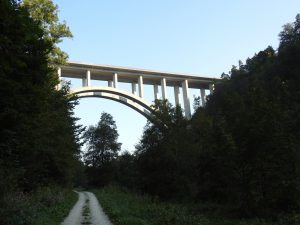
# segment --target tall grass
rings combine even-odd
[[[93,191],[114,225],[277,225],[300,224],[300,217],[294,216],[292,217],[282,218],[281,221],[275,222],[265,221],[257,219],[230,219],[226,218],[221,214],[213,212],[213,210],[218,208],[210,204],[178,204],[162,202],[154,198],[147,196],[139,195],[117,187],[105,187],[105,188]]]
[[[7,194],[4,199],[0,207],[0,225],[55,225],[60,224],[63,220],[68,214],[70,210],[76,202],[78,198],[77,194],[70,190],[66,190],[55,187],[45,187],[47,188],[42,188],[35,192],[30,194],[25,194],[20,192],[16,193]]]

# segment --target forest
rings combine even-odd
[[[0,224],[32,224],[38,209],[30,206],[32,198],[45,208],[60,206],[62,213],[67,214],[69,209],[64,203],[74,204],[76,199],[71,192],[72,188],[80,187],[88,189],[101,188],[111,185],[118,186],[139,194],[150,196],[163,202],[192,203],[206,203],[211,205],[210,210],[220,211],[221,216],[239,218],[261,218],[269,220],[276,220],[284,216],[299,214],[300,208],[300,35],[300,13],[296,16],[295,21],[285,25],[279,35],[280,42],[277,50],[270,46],[232,68],[230,72],[221,74],[222,79],[215,83],[215,92],[208,96],[205,106],[201,106],[196,98],[194,104],[195,112],[190,120],[185,119],[181,108],[172,106],[168,101],[155,101],[153,105],[157,110],[152,120],[148,120],[141,138],[133,153],[126,152],[120,153],[121,145],[118,141],[118,134],[115,122],[110,114],[103,112],[97,125],[86,128],[76,124],[73,110],[79,100],[69,94],[69,85],[65,84],[58,90],[57,65],[66,63],[67,55],[56,46],[60,41],[72,35],[67,25],[58,21],[57,8],[50,0],[39,0],[29,1],[2,0],[0,4],[0,185]],[[46,15],[42,15],[43,9],[35,10],[45,6],[49,9]],[[86,142],[87,150],[82,152],[82,146]],[[15,220],[10,217],[19,214]]]
[[[200,107],[197,98],[194,106],[196,110],[191,120],[187,120],[183,117],[181,109],[174,107],[166,101],[157,101],[154,106],[159,110],[154,121],[148,121],[141,139],[133,154],[124,153],[106,163],[96,166],[101,172],[105,168],[110,173],[109,180],[94,176],[87,176],[104,181],[108,184],[115,182],[130,189],[156,196],[164,200],[179,201],[207,201],[217,203],[226,208],[228,214],[246,217],[276,217],[282,213],[293,213],[299,211],[299,196],[300,160],[299,156],[300,128],[300,66],[300,15],[297,14],[295,23],[285,25],[283,31],[279,34],[280,40],[279,48],[275,50],[270,46],[246,60],[244,65],[241,61],[237,67],[233,67],[229,74],[222,73],[222,80],[215,84],[215,92],[208,97],[205,107]]]

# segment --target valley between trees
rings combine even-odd
[[[268,47],[232,69],[228,74],[223,73],[221,81],[215,84],[215,92],[208,97],[205,107],[198,105],[199,99],[195,99],[195,112],[190,121],[185,119],[180,108],[176,108],[166,101],[155,101],[154,106],[157,110],[154,119],[146,124],[143,134],[133,153],[120,153],[121,145],[118,141],[117,127],[110,114],[103,112],[97,125],[86,128],[76,125],[73,109],[78,102],[75,96],[70,96],[68,84],[64,84],[61,90],[57,90],[58,79],[55,66],[66,62],[67,56],[56,46],[65,37],[72,37],[71,32],[65,23],[60,23],[57,14],[57,7],[49,0],[16,1],[6,0],[0,2],[0,144],[0,225],[32,224],[56,224],[62,222],[78,198],[72,190],[75,186],[93,190],[114,224],[299,224],[300,204],[300,35],[300,14],[293,23],[286,24],[279,35],[280,41],[278,49]],[[85,141],[88,151],[80,151]]]

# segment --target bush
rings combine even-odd
[[[77,200],[77,194],[69,190],[62,189],[57,187],[44,187],[31,194],[25,194],[21,192],[17,192],[8,194],[4,197],[3,201],[0,207],[0,225],[42,225],[51,225],[61,223],[68,214],[70,210],[73,206]]]

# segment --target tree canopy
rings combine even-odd
[[[54,4],[52,0],[23,0],[23,6],[29,11],[31,18],[38,22],[40,26],[44,31],[43,35],[43,39],[51,43],[53,49],[48,54],[51,64],[63,64],[66,62],[68,55],[60,49],[57,45],[62,42],[63,38],[72,38],[73,36],[70,30],[65,21],[61,22],[59,21],[58,12],[58,6]]]
[[[71,184],[74,170],[78,161],[80,143],[79,139],[80,127],[76,126],[73,114],[73,108],[77,103],[76,99],[67,97],[68,86],[57,92],[55,87],[57,83],[56,74],[49,62],[49,55],[53,50],[53,44],[51,40],[45,38],[46,34],[40,22],[31,18],[27,9],[21,6],[16,0],[6,0],[0,2],[0,76],[0,125],[0,195],[14,190],[31,191],[38,187],[52,184],[64,186]]]
[[[83,160],[86,167],[87,181],[88,185],[95,186],[101,186],[106,185],[115,180],[116,174],[116,170],[115,165],[117,160],[118,154],[121,149],[121,143],[118,142],[118,133],[116,124],[111,115],[105,112],[101,112],[100,121],[94,126],[90,126],[85,132],[83,136],[86,144],[86,150],[83,154]]]
[[[83,154],[84,161],[86,165],[94,167],[99,167],[111,161],[116,158],[121,148],[121,143],[118,142],[118,136],[119,136],[115,122],[110,114],[102,112],[100,120],[96,126],[90,126],[87,130],[83,136],[87,144],[87,151]]]

